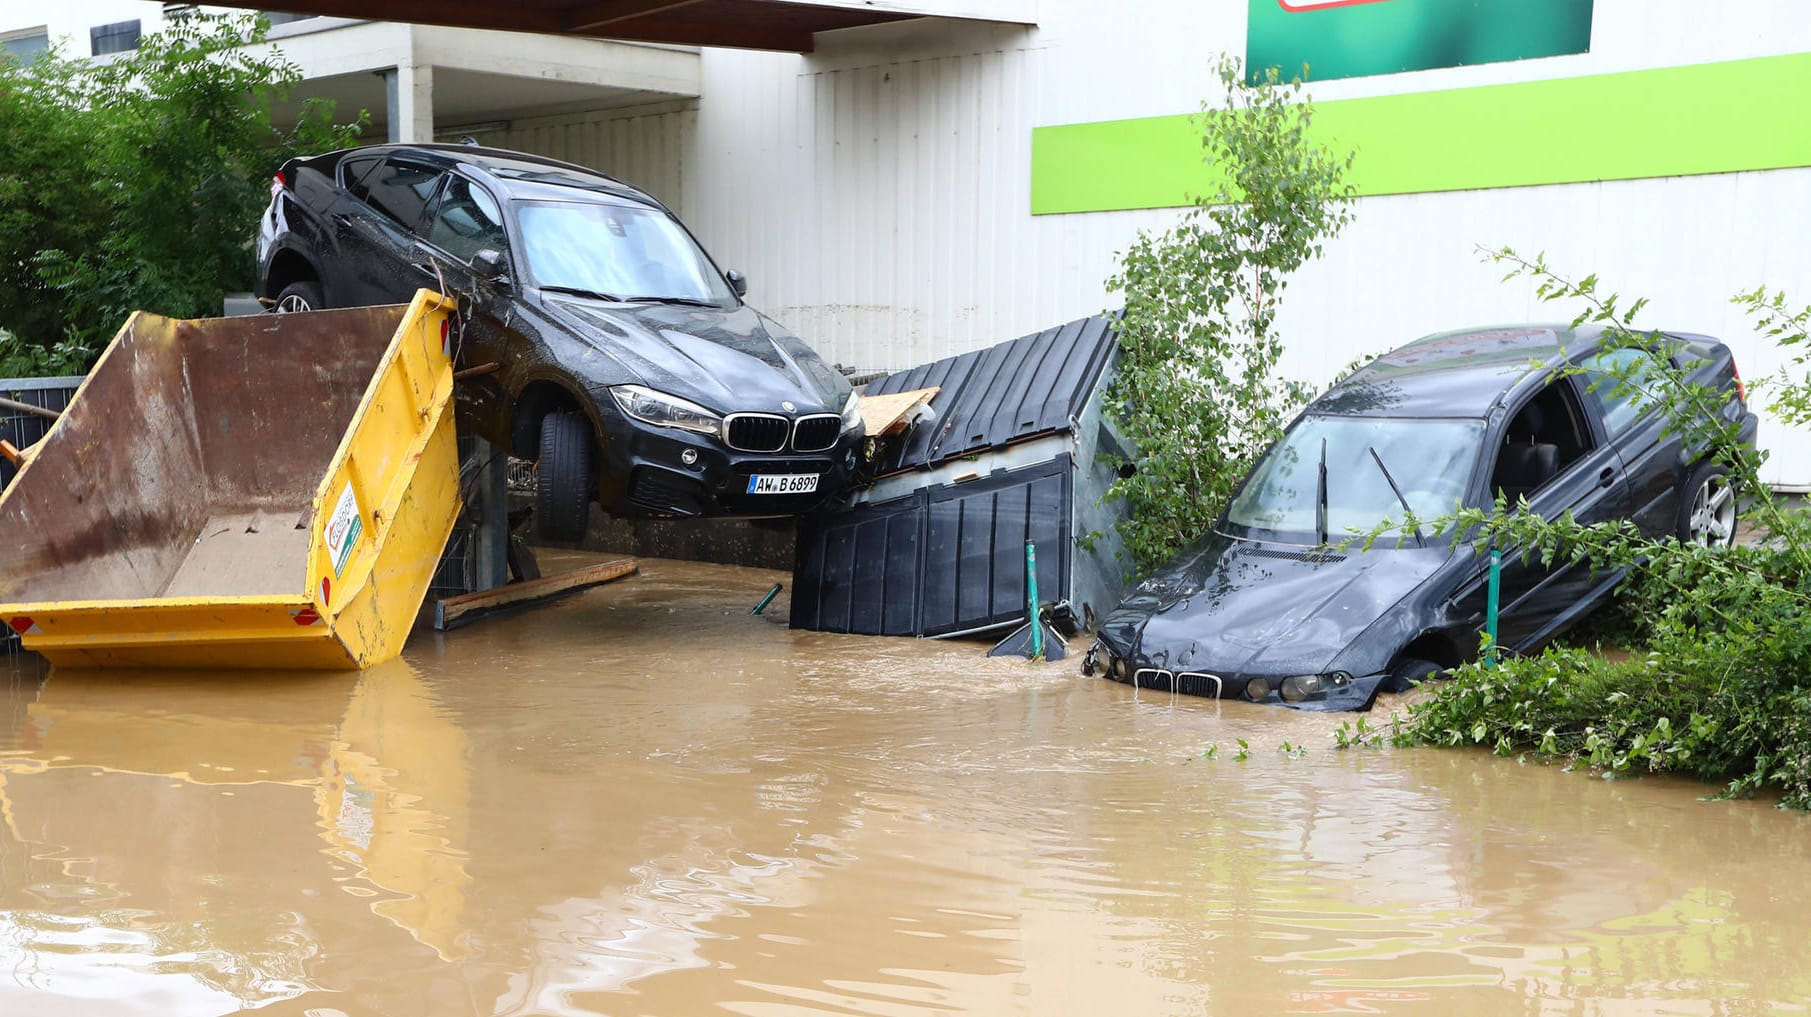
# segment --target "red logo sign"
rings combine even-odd
[[[313,607],[305,607],[293,614],[293,619],[298,626],[310,626],[315,624],[320,620],[320,616]]]
[[[22,635],[28,632],[33,626],[33,619],[27,616],[13,617],[9,622],[9,626],[17,633]]]

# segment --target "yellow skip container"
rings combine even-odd
[[[22,635],[25,646],[66,667],[361,668],[395,657],[406,640],[460,507],[452,404],[451,301],[423,289],[409,305],[191,321],[134,313],[46,437],[34,447],[0,500],[0,619]]]

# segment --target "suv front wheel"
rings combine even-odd
[[[562,543],[573,543],[582,539],[587,529],[592,467],[591,427],[584,415],[574,412],[550,412],[542,419],[540,433],[540,454],[536,471],[536,524],[538,535],[545,540]]]
[[[319,284],[311,280],[300,280],[287,285],[278,295],[272,309],[276,313],[301,312],[324,309],[325,304]]]

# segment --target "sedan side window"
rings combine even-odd
[[[368,181],[368,192],[366,199],[370,205],[404,226],[414,230],[420,225],[424,211],[440,180],[440,172],[429,167],[390,159]]]
[[[1518,498],[1530,496],[1591,451],[1595,443],[1579,409],[1579,403],[1571,378],[1560,378],[1518,407],[1505,428],[1503,445],[1498,449],[1490,490],[1491,497],[1501,493],[1513,504]]]
[[[457,175],[451,178],[433,217],[429,234],[429,241],[463,261],[469,262],[478,251],[488,248],[504,253],[507,249],[507,240],[500,209],[495,199],[482,188]]]
[[[1606,432],[1615,437],[1632,425],[1655,401],[1655,386],[1661,382],[1662,374],[1649,351],[1636,348],[1624,348],[1603,351],[1589,358],[1583,365],[1591,388],[1603,406]]]

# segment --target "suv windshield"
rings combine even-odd
[[[541,286],[592,292],[618,299],[672,300],[723,304],[735,302],[732,292],[699,247],[679,224],[661,211],[634,205],[592,202],[533,202],[520,205],[519,218],[523,254],[530,276]]]
[[[1318,416],[1299,419],[1257,466],[1227,511],[1226,522],[1234,527],[1289,535],[1307,543],[1318,540],[1319,474],[1325,441],[1325,531],[1334,542],[1355,531],[1369,532],[1388,518],[1402,523],[1404,500],[1423,521],[1453,512],[1464,499],[1480,451],[1485,422],[1480,420]],[[1390,481],[1402,492],[1400,501]]]

